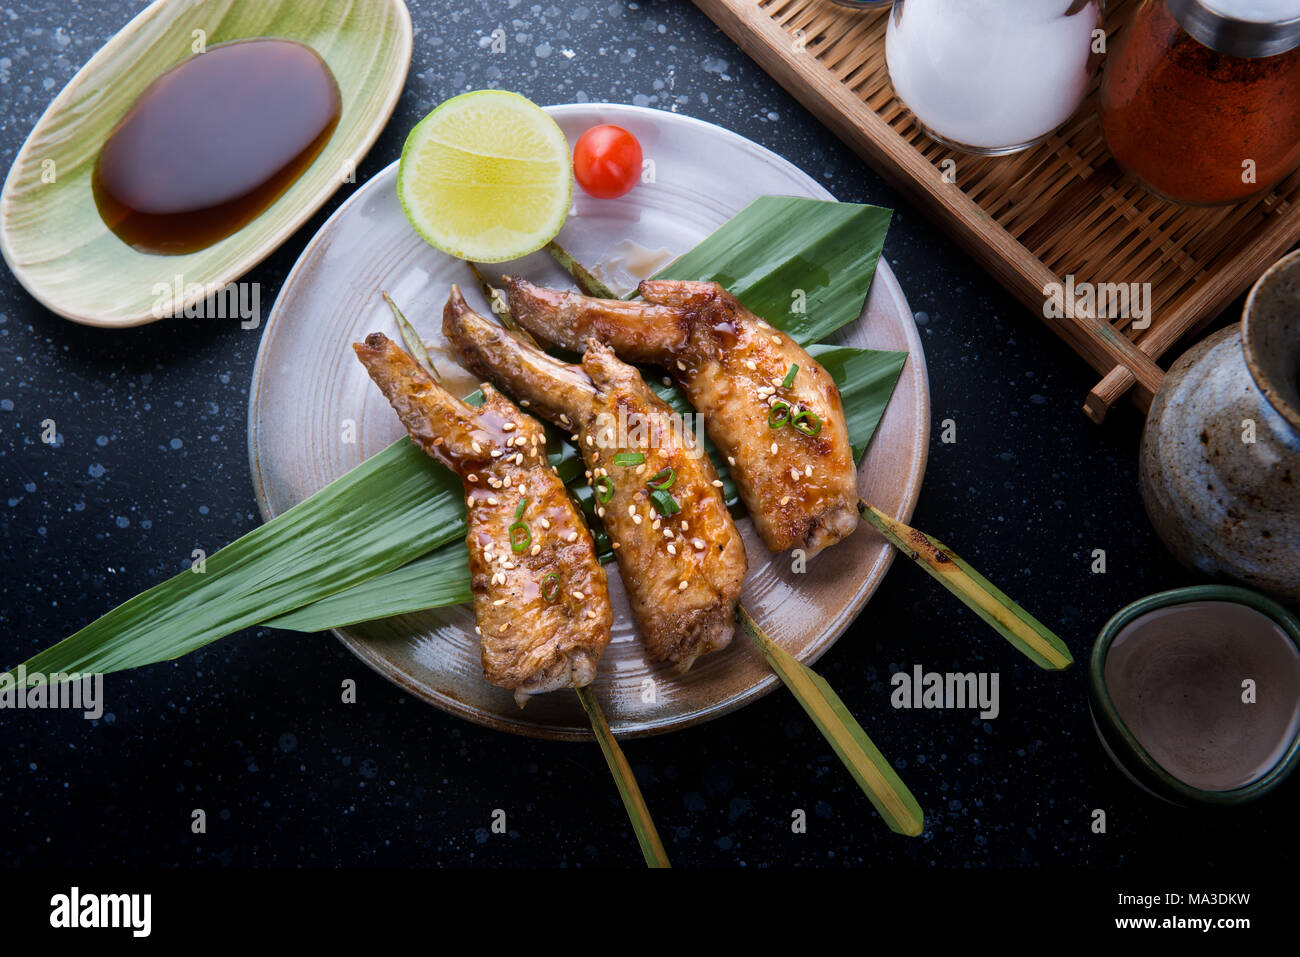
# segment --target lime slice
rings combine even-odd
[[[570,206],[573,182],[569,146],[555,121],[525,97],[508,91],[482,90],[456,96],[437,107],[410,131],[399,164],[397,191],[405,213],[417,232],[432,245],[457,258],[486,262],[513,260],[541,248],[559,232]]]

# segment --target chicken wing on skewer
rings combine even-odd
[[[593,540],[561,481],[547,462],[544,427],[486,384],[484,403],[476,409],[442,389],[413,359],[381,333],[373,333],[353,348],[420,448],[458,474],[465,485],[471,583],[485,675],[492,684],[515,691],[521,706],[528,695],[568,687],[583,687],[594,679],[599,657],[611,638],[612,614],[605,573],[596,557]]]
[[[709,435],[730,464],[741,497],[764,543],[774,552],[798,546],[811,555],[851,534],[857,526],[857,478],[839,391],[830,375],[796,342],[755,315],[716,283],[661,280],[640,283],[641,301],[602,300],[540,287],[506,276],[512,315],[531,334],[575,351],[594,336],[629,361],[651,361],[667,368],[705,419]]]
[[[618,360],[610,349],[592,341],[579,366],[563,363],[471,310],[455,286],[444,311],[443,332],[473,373],[491,379],[535,412],[576,435],[598,503],[598,512],[610,535],[634,615],[651,660],[674,662],[683,672],[700,656],[728,645],[734,631],[735,609],[747,568],[744,546],[724,502],[715,470],[700,441],[690,438],[681,418],[648,387],[636,369]]]

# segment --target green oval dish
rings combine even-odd
[[[1173,775],[1151,757],[1121,719],[1107,689],[1104,674],[1106,658],[1113,641],[1123,628],[1138,617],[1162,607],[1200,601],[1232,602],[1252,608],[1273,620],[1300,651],[1300,621],[1279,603],[1261,594],[1235,586],[1210,584],[1176,589],[1149,595],[1123,608],[1105,624],[1094,645],[1088,665],[1090,710],[1095,728],[1106,752],[1126,775],[1141,787],[1158,797],[1173,803],[1224,807],[1244,804],[1263,796],[1283,781],[1300,761],[1300,734],[1294,735],[1286,751],[1264,775],[1238,788],[1222,791],[1205,790],[1192,786]]]
[[[348,178],[389,119],[404,85],[412,50],[412,27],[404,0],[185,0],[156,0],[104,45],[52,101],[17,155],[0,194],[0,251],[17,279],[43,306],[68,319],[91,325],[121,327],[144,324],[208,297],[256,265],[301,226]],[[242,229],[206,248],[188,255],[164,256],[137,252],[112,233],[100,218],[91,190],[91,172],[106,137],[152,81],[193,54],[197,38],[206,46],[253,37],[276,37],[298,41],[317,51],[333,73],[343,98],[340,119],[330,140],[308,169],[273,203]],[[202,291],[161,302],[155,285],[174,285],[176,277]]]

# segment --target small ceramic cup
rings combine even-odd
[[[1175,804],[1223,807],[1240,805],[1254,800],[1271,791],[1286,778],[1300,761],[1300,733],[1292,731],[1289,741],[1280,741],[1281,754],[1274,764],[1260,776],[1239,787],[1229,790],[1209,790],[1198,788],[1175,776],[1151,756],[1123,720],[1108,688],[1106,663],[1116,637],[1133,621],[1156,610],[1193,602],[1226,602],[1245,606],[1271,619],[1286,635],[1300,654],[1300,621],[1280,604],[1259,593],[1230,585],[1200,585],[1153,594],[1126,606],[1106,623],[1094,645],[1088,667],[1090,708],[1093,724],[1104,750],[1125,776],[1150,794]]]

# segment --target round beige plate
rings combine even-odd
[[[478,309],[486,310],[466,266],[425,244],[408,224],[395,196],[396,163],[371,179],[325,224],[303,253],[277,299],[263,336],[250,394],[249,443],[256,497],[265,519],[278,515],[403,435],[402,425],[352,354],[350,344],[377,330],[396,336],[394,322],[379,294],[387,289],[426,339],[440,341],[441,309],[451,283],[458,283]],[[571,142],[590,125],[609,122],[631,129],[656,163],[656,183],[641,185],[619,200],[595,200],[575,190],[575,206],[558,240],[583,263],[600,262],[622,239],[681,255],[761,194],[834,198],[791,163],[739,136],[695,119],[639,107],[582,104],[548,108]],[[576,739],[590,736],[577,696],[567,692],[536,696],[520,711],[507,691],[490,686],[482,676],[472,611],[467,605],[383,620],[339,630],[339,637],[363,661],[402,687],[445,710],[491,727],[542,737]],[[700,660],[686,677],[647,662],[633,628],[621,584],[611,565],[610,585],[616,611],[615,632],[594,686],[615,732],[632,736],[682,728],[741,707],[779,684],[741,631],[728,649]],[[853,537],[812,560],[803,575],[792,572],[788,555],[770,556],[746,519],[740,523],[751,565],[743,602],[770,636],[809,664],[826,651],[862,609],[889,567],[893,552],[864,524]],[[919,492],[928,448],[929,414],[928,383],[920,339],[899,284],[882,257],[862,318],[838,332],[836,341],[855,346],[907,350],[910,357],[859,474],[864,497],[891,515],[909,520]],[[567,278],[545,254],[536,254],[508,267],[537,281],[564,284]],[[445,375],[452,361],[433,349],[430,355]],[[347,419],[355,423],[356,442],[342,441]]]

